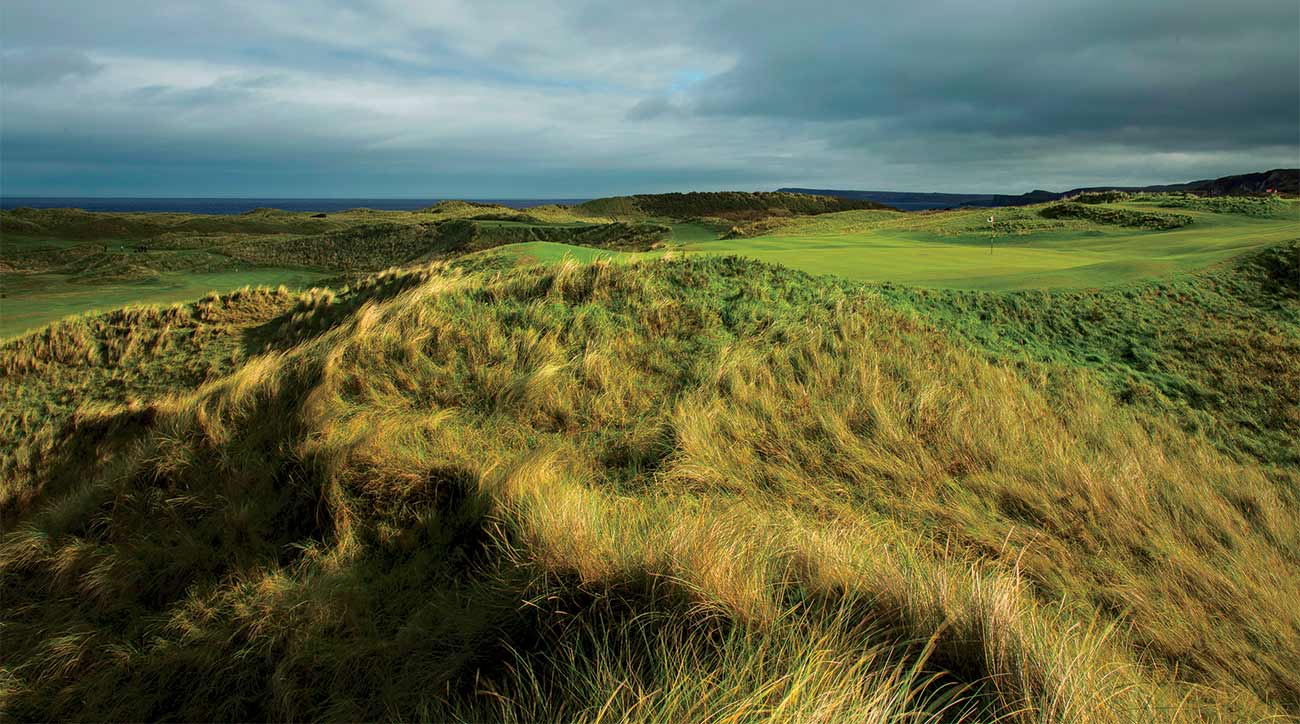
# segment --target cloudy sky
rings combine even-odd
[[[868,0],[589,2],[585,0],[302,0],[289,4],[260,0],[5,0],[0,11],[3,94],[0,177],[4,195],[490,197],[583,197],[668,190],[763,189],[789,186],[1008,193],[1100,183],[1156,183],[1300,165],[1300,8],[1294,0],[1095,0],[947,2]]]

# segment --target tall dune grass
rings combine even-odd
[[[469,278],[438,267],[394,279],[387,293],[304,296],[254,357],[193,389],[135,404],[87,407],[37,475],[6,483],[24,491],[21,511],[0,542],[4,636],[0,695],[15,718],[678,721],[918,721],[1110,722],[1259,720],[1300,711],[1300,527],[1295,506],[1263,473],[1166,420],[1123,406],[1091,375],[1074,367],[992,357],[887,304],[877,293],[743,260],[711,258],[623,264],[570,262]]]

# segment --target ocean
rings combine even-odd
[[[139,212],[166,212],[225,215],[241,214],[258,208],[274,208],[289,211],[316,212],[335,212],[357,208],[396,211],[408,211],[427,207],[444,199],[316,198],[184,198],[84,197],[9,197],[0,197],[0,209],[10,209],[22,207],[39,208],[76,208],[88,211]],[[589,199],[466,199],[473,201],[496,204],[518,209],[547,204],[577,204]]]

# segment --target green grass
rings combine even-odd
[[[1153,230],[1072,218],[1043,218],[1040,207],[988,210],[983,209],[923,214],[868,210],[774,219],[740,228],[740,237],[718,239],[719,229],[699,224],[677,224],[673,230],[673,249],[689,254],[740,255],[817,274],[829,274],[862,281],[889,282],[934,288],[994,290],[1058,288],[1090,288],[1123,284],[1206,268],[1242,253],[1300,237],[1300,205],[1290,203],[1284,212],[1267,217],[1181,208],[1177,212],[1192,222],[1171,230]],[[1145,202],[1080,207],[1115,212],[1167,214],[1162,207]],[[561,259],[567,251],[552,246],[539,255],[532,246],[517,249],[523,261]],[[589,254],[572,251],[576,259],[594,258]],[[991,212],[996,220],[991,233],[987,219]],[[505,247],[502,254],[514,253],[514,247]]]
[[[8,717],[28,719],[599,721],[978,721],[1045,722],[1263,721],[1300,715],[1300,320],[1300,247],[1291,218],[1180,206],[1193,223],[1165,232],[1039,215],[1037,208],[996,211],[1000,244],[988,254],[985,210],[909,215],[874,210],[778,219],[762,236],[718,240],[719,223],[674,221],[671,244],[648,252],[558,243],[534,234],[597,234],[602,245],[630,230],[564,221],[470,220],[496,210],[449,204],[440,223],[364,214],[314,253],[361,261],[427,250],[417,226],[470,231],[456,253],[313,290],[245,289],[180,305],[76,316],[0,344],[0,700]],[[1103,208],[1166,214],[1130,199]],[[289,243],[288,234],[243,237],[248,244]]]
[[[1275,217],[1288,215],[1294,205],[1275,195],[1263,196],[1228,196],[1208,197],[1185,194],[1166,194],[1162,195],[1135,195],[1128,198],[1130,202],[1152,203],[1164,208],[1185,208],[1218,213],[1244,214],[1254,216]]]
[[[989,234],[986,210],[924,215],[883,215],[879,212],[852,212],[826,215],[795,221],[762,237],[689,242],[682,251],[715,254],[737,254],[818,274],[833,274],[853,279],[946,288],[1003,290],[1034,288],[1093,287],[1125,283],[1205,267],[1246,251],[1300,237],[1298,207],[1293,205],[1289,215],[1265,219],[1182,210],[1194,223],[1167,232],[1074,222],[1061,228],[1035,229],[1036,220],[1015,218],[1033,213],[1022,210],[994,210],[994,217],[1010,218],[1031,229],[1022,233],[1017,228]]]
[[[383,212],[355,210],[318,217],[314,214],[262,211],[227,217],[180,214],[96,214],[67,209],[3,211],[0,217],[5,232],[0,257],[0,337],[13,335],[72,314],[130,304],[158,304],[189,300],[210,289],[224,291],[250,284],[299,286],[327,278],[354,278],[392,266],[428,261],[520,242],[563,242],[585,248],[648,249],[667,240],[671,229],[661,224],[581,220],[562,207],[545,208],[535,217],[502,207],[462,202],[445,202],[422,212]]]
[[[1048,219],[1065,218],[1085,219],[1099,224],[1151,230],[1166,230],[1184,227],[1192,222],[1192,218],[1185,214],[1152,212],[1111,205],[1076,203],[1068,201],[1049,205],[1039,211],[1040,215]]]
[[[601,259],[619,259],[628,256],[614,251],[585,247],[578,247],[567,244],[552,242],[524,242],[501,247],[487,254],[508,259],[513,263],[525,264],[557,262],[569,258],[585,263]]]
[[[0,282],[4,295],[0,302],[0,337],[12,337],[25,331],[35,329],[67,316],[131,305],[162,305],[190,301],[212,290],[226,292],[248,285],[286,285],[297,288],[309,286],[327,275],[316,272],[262,267],[253,269],[212,273],[161,273],[144,281],[103,282],[90,284],[57,274],[4,275]]]

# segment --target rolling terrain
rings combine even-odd
[[[422,211],[208,217],[4,211],[0,433],[0,708],[15,719],[603,721],[986,721],[1041,722],[1276,721],[1300,715],[1300,207],[1292,201],[1141,194],[1090,195],[1014,209],[913,214],[796,195],[678,194],[516,210],[450,201]],[[11,300],[36,308],[57,284],[141,292],[130,309],[75,314],[79,301],[11,325]],[[265,283],[159,307],[152,296],[170,273],[222,286]]]
[[[1084,218],[1043,218],[1051,206],[996,210],[991,230],[988,210],[965,210],[927,215],[848,212],[794,220],[763,232],[761,236],[686,244],[682,250],[721,254],[739,254],[817,274],[835,274],[855,279],[949,288],[990,289],[1089,287],[1111,285],[1207,266],[1242,252],[1296,238],[1300,222],[1300,206],[1279,206],[1275,215],[1255,216],[1159,206],[1151,203],[1107,204],[1111,208],[1173,221],[1172,228],[1155,230]]]
[[[391,266],[448,257],[501,245],[539,240],[558,240],[575,247],[596,246],[612,249],[648,249],[669,236],[669,227],[577,215],[562,207],[539,207],[527,213],[493,205],[453,201],[416,212],[387,212],[359,209],[330,214],[260,210],[235,216],[129,213],[90,213],[68,209],[17,209],[0,212],[4,243],[0,248],[0,335],[13,335],[71,314],[129,303],[164,304],[190,300],[209,290],[230,291],[246,285],[287,285],[298,290],[314,284],[340,283]]]
[[[779,191],[831,196],[851,200],[865,200],[886,204],[910,211],[953,208],[969,206],[988,207],[1022,206],[1054,201],[1084,193],[1118,190],[1123,192],[1152,194],[1175,193],[1189,193],[1207,196],[1239,196],[1277,192],[1293,196],[1300,195],[1300,169],[1279,168],[1269,171],[1234,175],[1175,184],[1154,185],[1141,187],[1121,186],[1082,187],[1063,192],[1052,192],[1039,189],[1019,195],[1003,194],[972,194],[784,188]]]

